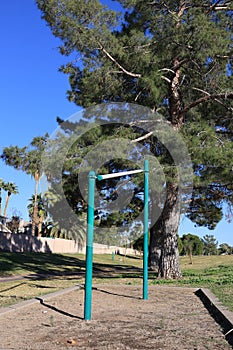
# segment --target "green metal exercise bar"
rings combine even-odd
[[[85,284],[85,290],[84,313],[84,320],[91,320],[92,298],[92,277],[93,255],[94,224],[94,209],[95,187],[96,178],[100,181],[105,179],[137,174],[138,173],[144,172],[144,237],[143,246],[144,250],[143,259],[143,299],[146,300],[148,299],[148,226],[148,217],[149,209],[148,211],[149,195],[149,161],[145,159],[144,164],[144,169],[109,174],[99,175],[97,177],[94,171],[90,171],[88,178],[88,200],[87,223],[86,253],[86,261]]]

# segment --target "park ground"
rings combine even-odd
[[[187,350],[201,350],[205,349],[214,350],[230,349],[231,347],[225,339],[220,327],[211,316],[195,293],[195,288],[153,286],[149,287],[149,300],[143,300],[141,295],[142,291],[140,286],[125,285],[121,284],[115,285],[103,284],[105,285],[95,285],[93,290],[92,319],[88,321],[83,321],[83,310],[84,290],[78,288],[67,293],[50,298],[42,298],[36,303],[8,312],[0,317],[0,333],[1,349],[34,350],[54,349],[63,350],[71,348],[76,349],[120,349]]]
[[[26,278],[4,281],[0,285],[1,310],[7,310],[10,304],[11,311],[0,314],[0,349],[37,350],[52,349],[141,349],[198,350],[207,349],[214,350],[231,348],[224,335],[224,331],[209,313],[195,292],[201,287],[218,285],[223,288],[218,292],[224,297],[224,289],[231,295],[225,299],[232,300],[232,274],[233,257],[217,257],[213,260],[208,257],[195,260],[191,267],[186,259],[181,263],[184,276],[183,281],[175,283],[159,281],[151,275],[149,279],[149,300],[142,300],[141,260],[134,257],[115,257],[114,261],[109,257],[95,257],[94,266],[92,317],[91,321],[84,321],[84,292],[83,288],[84,276],[84,267],[82,257],[72,256],[55,256],[37,255],[18,256],[3,253],[5,264],[0,265],[6,270],[2,275],[2,282],[5,276],[27,276]],[[33,303],[18,308],[11,305],[31,297],[38,297]],[[63,290],[59,295],[44,295],[58,289]],[[64,288],[72,286],[65,294]]]

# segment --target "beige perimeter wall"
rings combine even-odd
[[[0,251],[19,252],[33,252],[68,253],[80,253],[85,254],[86,246],[76,242],[73,240],[69,240],[57,238],[36,237],[31,235],[0,232]],[[114,246],[110,246],[94,243],[93,248],[93,254],[111,254],[112,252],[116,253],[125,254],[137,254],[138,252],[132,249],[128,248],[127,249],[120,247]]]

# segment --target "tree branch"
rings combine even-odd
[[[131,140],[131,143],[135,143],[145,139],[151,136],[152,134],[153,136],[153,132],[150,132],[145,135],[133,140]]]
[[[231,110],[231,108],[228,108],[223,102],[218,99],[214,98],[214,100],[220,104],[225,108],[228,110]],[[201,92],[209,96],[211,96],[208,92],[198,88],[193,88],[193,89]]]
[[[202,97],[191,103],[186,107],[182,110],[181,110],[180,114],[183,114],[187,112],[194,107],[202,103],[208,102],[210,100],[216,100],[217,102],[221,102],[217,100],[220,99],[233,99],[233,92],[228,93],[216,94],[212,94],[212,95],[208,93],[201,90],[203,92],[207,94],[206,96]]]
[[[127,70],[117,62],[117,60],[111,56],[109,52],[100,44],[100,49],[111,61],[127,75],[132,77],[139,78],[141,77],[141,74],[133,73]]]
[[[175,75],[177,70],[179,70],[182,66],[184,64],[189,61],[187,60],[189,59],[185,59],[181,60],[179,63],[175,64],[172,68],[174,69],[167,68],[163,68],[158,71],[161,72],[169,72],[173,74],[174,75]],[[172,80],[167,77],[163,75],[162,74],[161,78],[166,81],[170,84],[172,83]]]
[[[171,84],[171,80],[166,77],[162,75],[161,78],[166,81],[170,84]]]
[[[216,1],[212,6],[208,7],[210,8],[205,12],[208,14],[212,11],[217,11],[226,10],[231,11],[233,8],[229,5],[231,5],[231,1],[226,0],[224,3],[220,4],[221,0]]]
[[[214,57],[222,59],[228,59],[233,57],[229,55],[228,55],[217,55]]]

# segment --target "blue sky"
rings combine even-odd
[[[34,136],[43,136],[46,132],[51,133],[57,128],[56,116],[66,119],[79,110],[77,106],[69,102],[66,97],[66,92],[69,88],[68,77],[58,71],[59,66],[65,62],[65,58],[61,56],[56,48],[59,44],[58,40],[54,38],[43,20],[33,0],[9,0],[0,2],[0,12],[1,51],[0,62],[0,75],[1,79],[0,88],[1,125],[0,148],[0,154],[4,147],[12,145],[24,146],[29,144]],[[19,191],[19,195],[12,195],[9,205],[8,216],[19,213],[24,219],[28,219],[27,208],[28,200],[34,192],[34,183],[30,176],[9,167],[0,162],[0,178],[7,182],[11,181],[17,184]],[[196,228],[189,220],[185,219],[181,221],[179,233],[193,233],[202,237],[206,234],[213,234],[220,243],[226,242],[233,246],[233,223],[229,224],[224,220],[218,224],[214,232],[204,228]]]
[[[75,105],[70,103],[66,98],[66,91],[69,87],[67,76],[58,72],[58,68],[65,61],[56,48],[60,42],[53,37],[41,16],[33,0],[10,0],[1,2],[0,7],[1,54],[0,59],[0,73],[1,81],[0,88],[1,124],[0,153],[3,147],[13,145],[23,146],[28,145],[35,136],[42,136],[47,132],[52,133],[57,126],[56,115],[65,119],[80,109]],[[19,189],[19,195],[12,195],[9,205],[8,216],[10,216],[15,212],[20,212],[23,218],[27,219],[27,199],[31,197],[34,192],[34,183],[30,177],[5,165],[1,161],[0,166],[0,177],[5,181],[12,181],[16,183]]]

